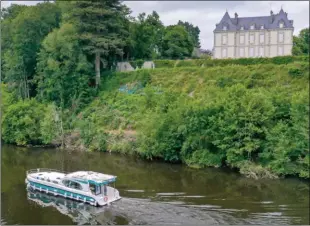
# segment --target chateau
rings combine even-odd
[[[220,23],[216,24],[216,27],[214,31],[214,39],[213,58],[223,59],[224,58],[236,58],[259,57],[272,57],[286,55],[291,55],[293,43],[293,20],[289,20],[286,11],[285,13],[282,8],[279,13],[275,14],[271,11],[269,16],[255,17],[239,17],[236,12],[234,18],[231,18],[227,11],[224,15]]]

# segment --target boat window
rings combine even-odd
[[[53,183],[58,184],[58,182],[54,180],[53,182],[52,180]]]
[[[70,182],[70,187],[75,189],[82,190],[82,186],[78,183],[73,181]]]
[[[50,179],[48,177],[47,182],[50,182]]]
[[[101,186],[96,185],[94,184],[90,184],[89,186],[92,193],[96,195],[102,194],[101,193]]]
[[[68,180],[63,180],[62,183],[67,187],[69,187],[70,183],[70,181]]]
[[[82,190],[82,186],[78,183],[74,181],[67,180],[63,180],[62,183],[67,187],[75,189]]]

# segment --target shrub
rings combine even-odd
[[[135,61],[131,61],[129,62],[131,66],[135,69],[139,68],[143,68],[142,67],[144,63],[144,60],[140,59],[139,59]]]
[[[3,119],[2,130],[2,137],[5,142],[19,145],[36,144],[40,144],[45,143],[50,141],[54,138],[53,135],[46,136],[46,123],[42,123],[43,132],[43,136],[42,138],[41,124],[45,117],[51,113],[48,111],[52,109],[46,107],[45,105],[41,104],[34,99],[29,99],[31,100],[19,101],[9,106]]]
[[[290,76],[294,77],[298,77],[303,75],[303,73],[301,69],[296,67],[293,67],[289,68],[288,72]]]
[[[222,163],[225,157],[225,154],[213,153],[206,149],[201,149],[203,150],[198,150],[194,152],[193,153],[190,157],[190,158],[185,160],[186,164],[190,166],[194,166],[199,168],[208,167],[218,167],[222,166]]]

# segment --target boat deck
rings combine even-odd
[[[61,183],[62,179],[64,178],[66,174],[58,172],[39,172],[35,173],[31,173],[31,176],[37,178],[35,179],[39,179],[47,181],[53,181],[51,182],[58,181],[56,182]]]
[[[116,177],[116,176],[105,174],[95,172],[91,171],[78,171],[76,172],[70,173],[66,175],[68,178],[72,178],[81,179],[87,181],[91,180],[96,182],[99,183],[103,182],[104,181],[111,181],[109,182],[115,181]]]
[[[58,183],[60,183],[64,178],[69,179],[78,180],[81,182],[100,184],[107,184],[113,182],[115,182],[116,178],[116,176],[94,172],[92,171],[78,171],[70,173],[67,173],[56,170],[44,169],[35,169],[27,171],[27,175],[36,179]]]

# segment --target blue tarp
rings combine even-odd
[[[119,88],[119,91],[122,92],[129,94],[133,94],[137,92],[139,90],[143,88],[142,84],[140,83],[138,83],[134,85],[127,85],[129,84],[124,85]]]

